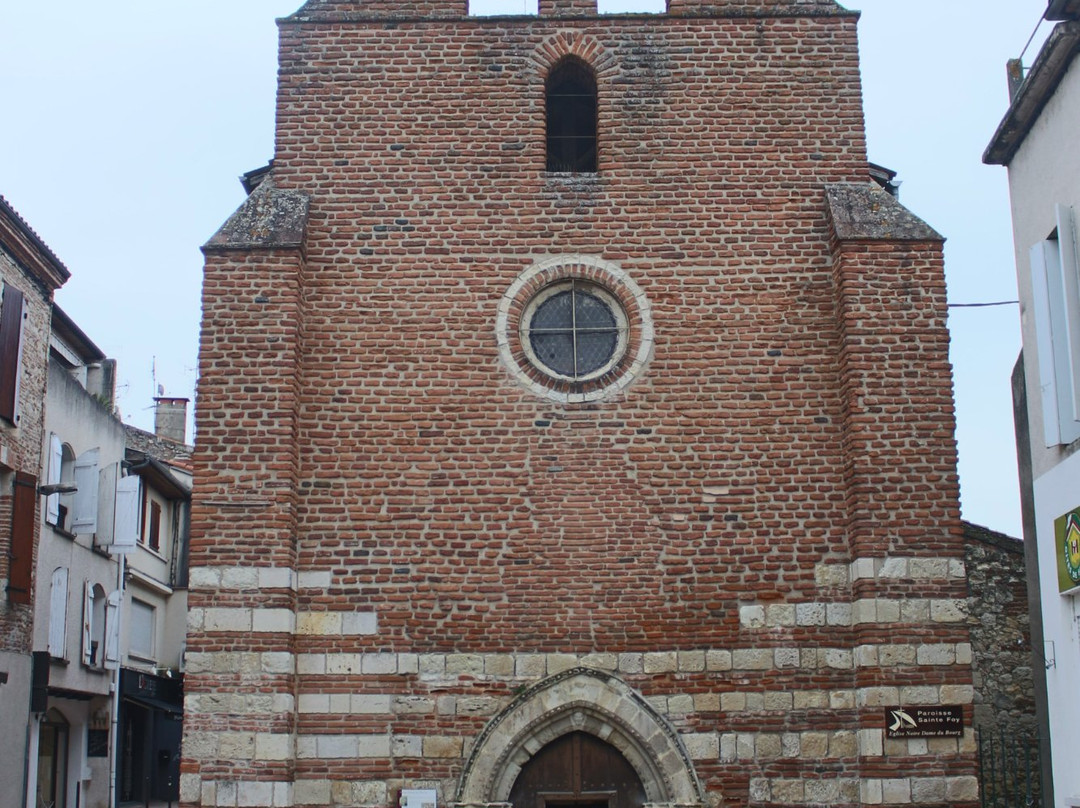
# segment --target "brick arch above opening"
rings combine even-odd
[[[537,66],[541,77],[545,80],[553,67],[567,57],[576,57],[588,65],[595,73],[598,81],[617,72],[617,62],[612,53],[606,49],[600,41],[593,36],[577,31],[567,30],[561,31],[546,38],[538,45],[533,55],[533,59]]]
[[[505,803],[522,768],[533,755],[555,739],[575,731],[590,733],[618,749],[641,777],[648,803],[698,807],[704,804],[703,791],[690,758],[675,729],[649,705],[642,695],[610,673],[578,667],[544,680],[524,692],[490,722],[478,738],[464,768],[455,802],[461,807]]]

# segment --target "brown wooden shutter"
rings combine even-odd
[[[36,476],[20,472],[16,472],[12,524],[11,559],[8,592],[10,602],[20,604],[30,604],[32,591],[34,538],[34,529],[36,524],[37,482]]]
[[[17,422],[17,398],[19,374],[19,364],[23,314],[23,294],[11,285],[5,285],[3,289],[2,307],[0,307],[0,416],[13,424]]]

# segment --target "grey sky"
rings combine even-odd
[[[301,0],[191,0],[182,4],[111,0],[92,3],[52,2],[0,4],[0,76],[4,77],[4,114],[0,132],[0,191],[73,272],[57,301],[118,364],[123,418],[142,427],[152,425],[151,400],[159,383],[170,396],[194,394],[202,258],[198,248],[244,199],[237,175],[264,164],[272,155],[277,18],[295,11]],[[1005,59],[1019,55],[1045,7],[1043,0],[851,0],[846,5],[863,10],[860,35],[870,159],[900,172],[902,202],[949,238],[946,249],[950,301],[961,303],[1015,299],[1015,279],[1005,171],[981,165],[980,156],[1006,107]],[[964,518],[1019,536],[1019,512],[1008,376],[1019,349],[1018,311],[1013,307],[954,310],[950,318],[957,389]],[[660,0],[603,0],[601,10],[658,10]],[[534,0],[489,0],[518,9]]]

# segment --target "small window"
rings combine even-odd
[[[130,654],[145,659],[153,659],[154,649],[154,633],[156,615],[155,608],[151,605],[133,598],[131,605]]]
[[[597,144],[597,83],[592,69],[580,59],[569,57],[557,64],[548,76],[546,87],[547,167],[548,172],[590,173],[598,171]]]

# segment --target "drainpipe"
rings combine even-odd
[[[120,688],[120,679],[122,655],[121,633],[124,596],[126,564],[126,553],[120,553],[119,557],[117,587],[120,597],[116,615],[117,647],[117,659],[111,682],[112,700],[111,731],[112,735],[110,749],[112,759],[110,767],[109,807],[117,808],[118,802],[117,782],[120,751],[119,722]],[[108,638],[104,636],[103,640],[106,647]],[[102,654],[106,652],[103,647]]]

